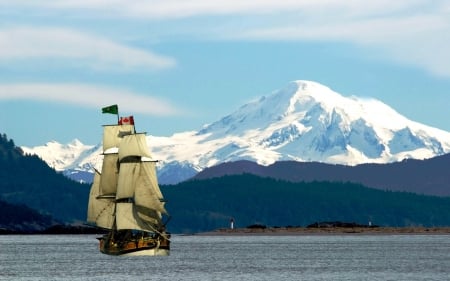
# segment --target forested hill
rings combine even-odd
[[[370,221],[374,224],[382,226],[450,226],[450,198],[419,195],[411,193],[386,191],[368,188],[358,184],[326,182],[295,183],[247,174],[225,176],[211,179],[187,181],[174,185],[161,186],[162,192],[168,201],[166,206],[172,218],[167,227],[173,233],[193,233],[227,227],[231,218],[235,220],[236,227],[244,227],[254,224],[260,224],[270,226],[303,226],[322,221],[339,221],[366,224]],[[17,229],[23,229],[27,226],[37,225],[42,228],[56,220],[65,223],[85,220],[89,190],[89,186],[72,181],[48,167],[46,163],[36,156],[26,156],[4,135],[0,136],[0,202],[3,213],[0,217],[0,229],[13,225]],[[16,206],[22,204],[27,206]]]
[[[234,218],[236,227],[244,227],[254,224],[261,224],[269,226],[303,226],[322,221],[336,221],[355,222],[361,224],[366,224],[370,221],[376,225],[385,226],[450,226],[450,198],[419,195],[411,193],[386,191],[368,188],[358,184],[325,182],[295,183],[247,174],[242,174],[204,180],[196,180],[184,182],[177,185],[163,187],[162,191],[168,201],[166,206],[173,218],[169,224],[169,230],[176,233],[186,233],[211,230],[228,226],[230,219]]]
[[[65,222],[80,221],[85,220],[86,216],[86,209],[89,192],[89,186],[75,182],[58,173],[49,167],[46,163],[36,156],[24,155],[20,148],[16,147],[13,140],[9,140],[5,134],[0,134],[0,200],[13,204],[22,204],[43,214],[51,215],[54,219]]]
[[[367,187],[376,188],[383,190],[402,191],[411,192],[422,194],[444,196],[450,196],[450,173],[447,172],[450,165],[450,153],[432,158],[421,160],[409,159],[399,162],[384,164],[362,164],[354,166],[328,164],[324,163],[314,162],[281,161],[267,166],[263,166],[251,161],[240,161],[224,163],[204,170],[197,174],[193,179],[203,179],[223,176],[227,175],[249,173],[255,175],[294,182],[328,181],[337,182],[350,182],[362,184]]]
[[[24,205],[16,205],[7,203],[0,200],[0,208],[1,212],[0,221],[0,234],[7,233],[24,233],[40,231],[44,230],[56,223],[49,215],[44,215]]]

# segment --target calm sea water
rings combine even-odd
[[[113,257],[98,253],[96,235],[37,235],[35,236],[0,236],[0,280],[196,280],[379,280],[450,280],[450,235],[364,235],[302,236],[173,236],[172,241],[171,255],[167,257]]]

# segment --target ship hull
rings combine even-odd
[[[142,250],[142,249],[140,250],[127,253],[121,254],[121,256],[169,256],[170,252],[170,250],[166,249],[152,249]]]
[[[101,253],[109,255],[122,256],[168,256],[170,253],[170,245],[169,234],[167,239],[160,237],[156,239],[152,238],[141,239],[137,239],[122,241],[111,241],[106,234],[105,236],[98,238],[99,242],[99,249]]]

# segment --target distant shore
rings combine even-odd
[[[380,234],[384,235],[404,234],[450,234],[450,227],[319,227],[315,228],[305,227],[267,227],[265,228],[241,228],[231,229],[223,228],[208,232],[197,233],[196,235],[214,236],[249,235],[323,235],[346,234],[350,234],[361,235],[365,234],[369,235]]]
[[[0,235],[28,235],[51,234],[91,234],[102,234],[106,232],[94,227],[83,225],[54,225],[42,230],[32,230],[34,229],[26,230],[8,229],[4,228],[0,228]]]
[[[445,234],[450,235],[450,226],[446,227],[389,227],[369,226],[353,225],[346,223],[341,223],[329,225],[325,224],[315,227],[286,226],[288,227],[269,227],[258,225],[249,226],[244,228],[220,228],[215,230],[195,233],[191,233],[191,235],[208,236],[222,236],[245,235],[332,235],[336,234],[363,235],[375,235],[379,234],[384,235],[407,234],[424,234],[422,235]],[[38,231],[21,231],[4,229],[0,228],[0,235],[23,234],[104,234],[106,232],[94,227],[82,225],[55,225],[44,230]]]

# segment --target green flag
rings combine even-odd
[[[113,105],[102,108],[102,113],[117,114],[118,116],[118,108],[117,104],[115,105]]]

